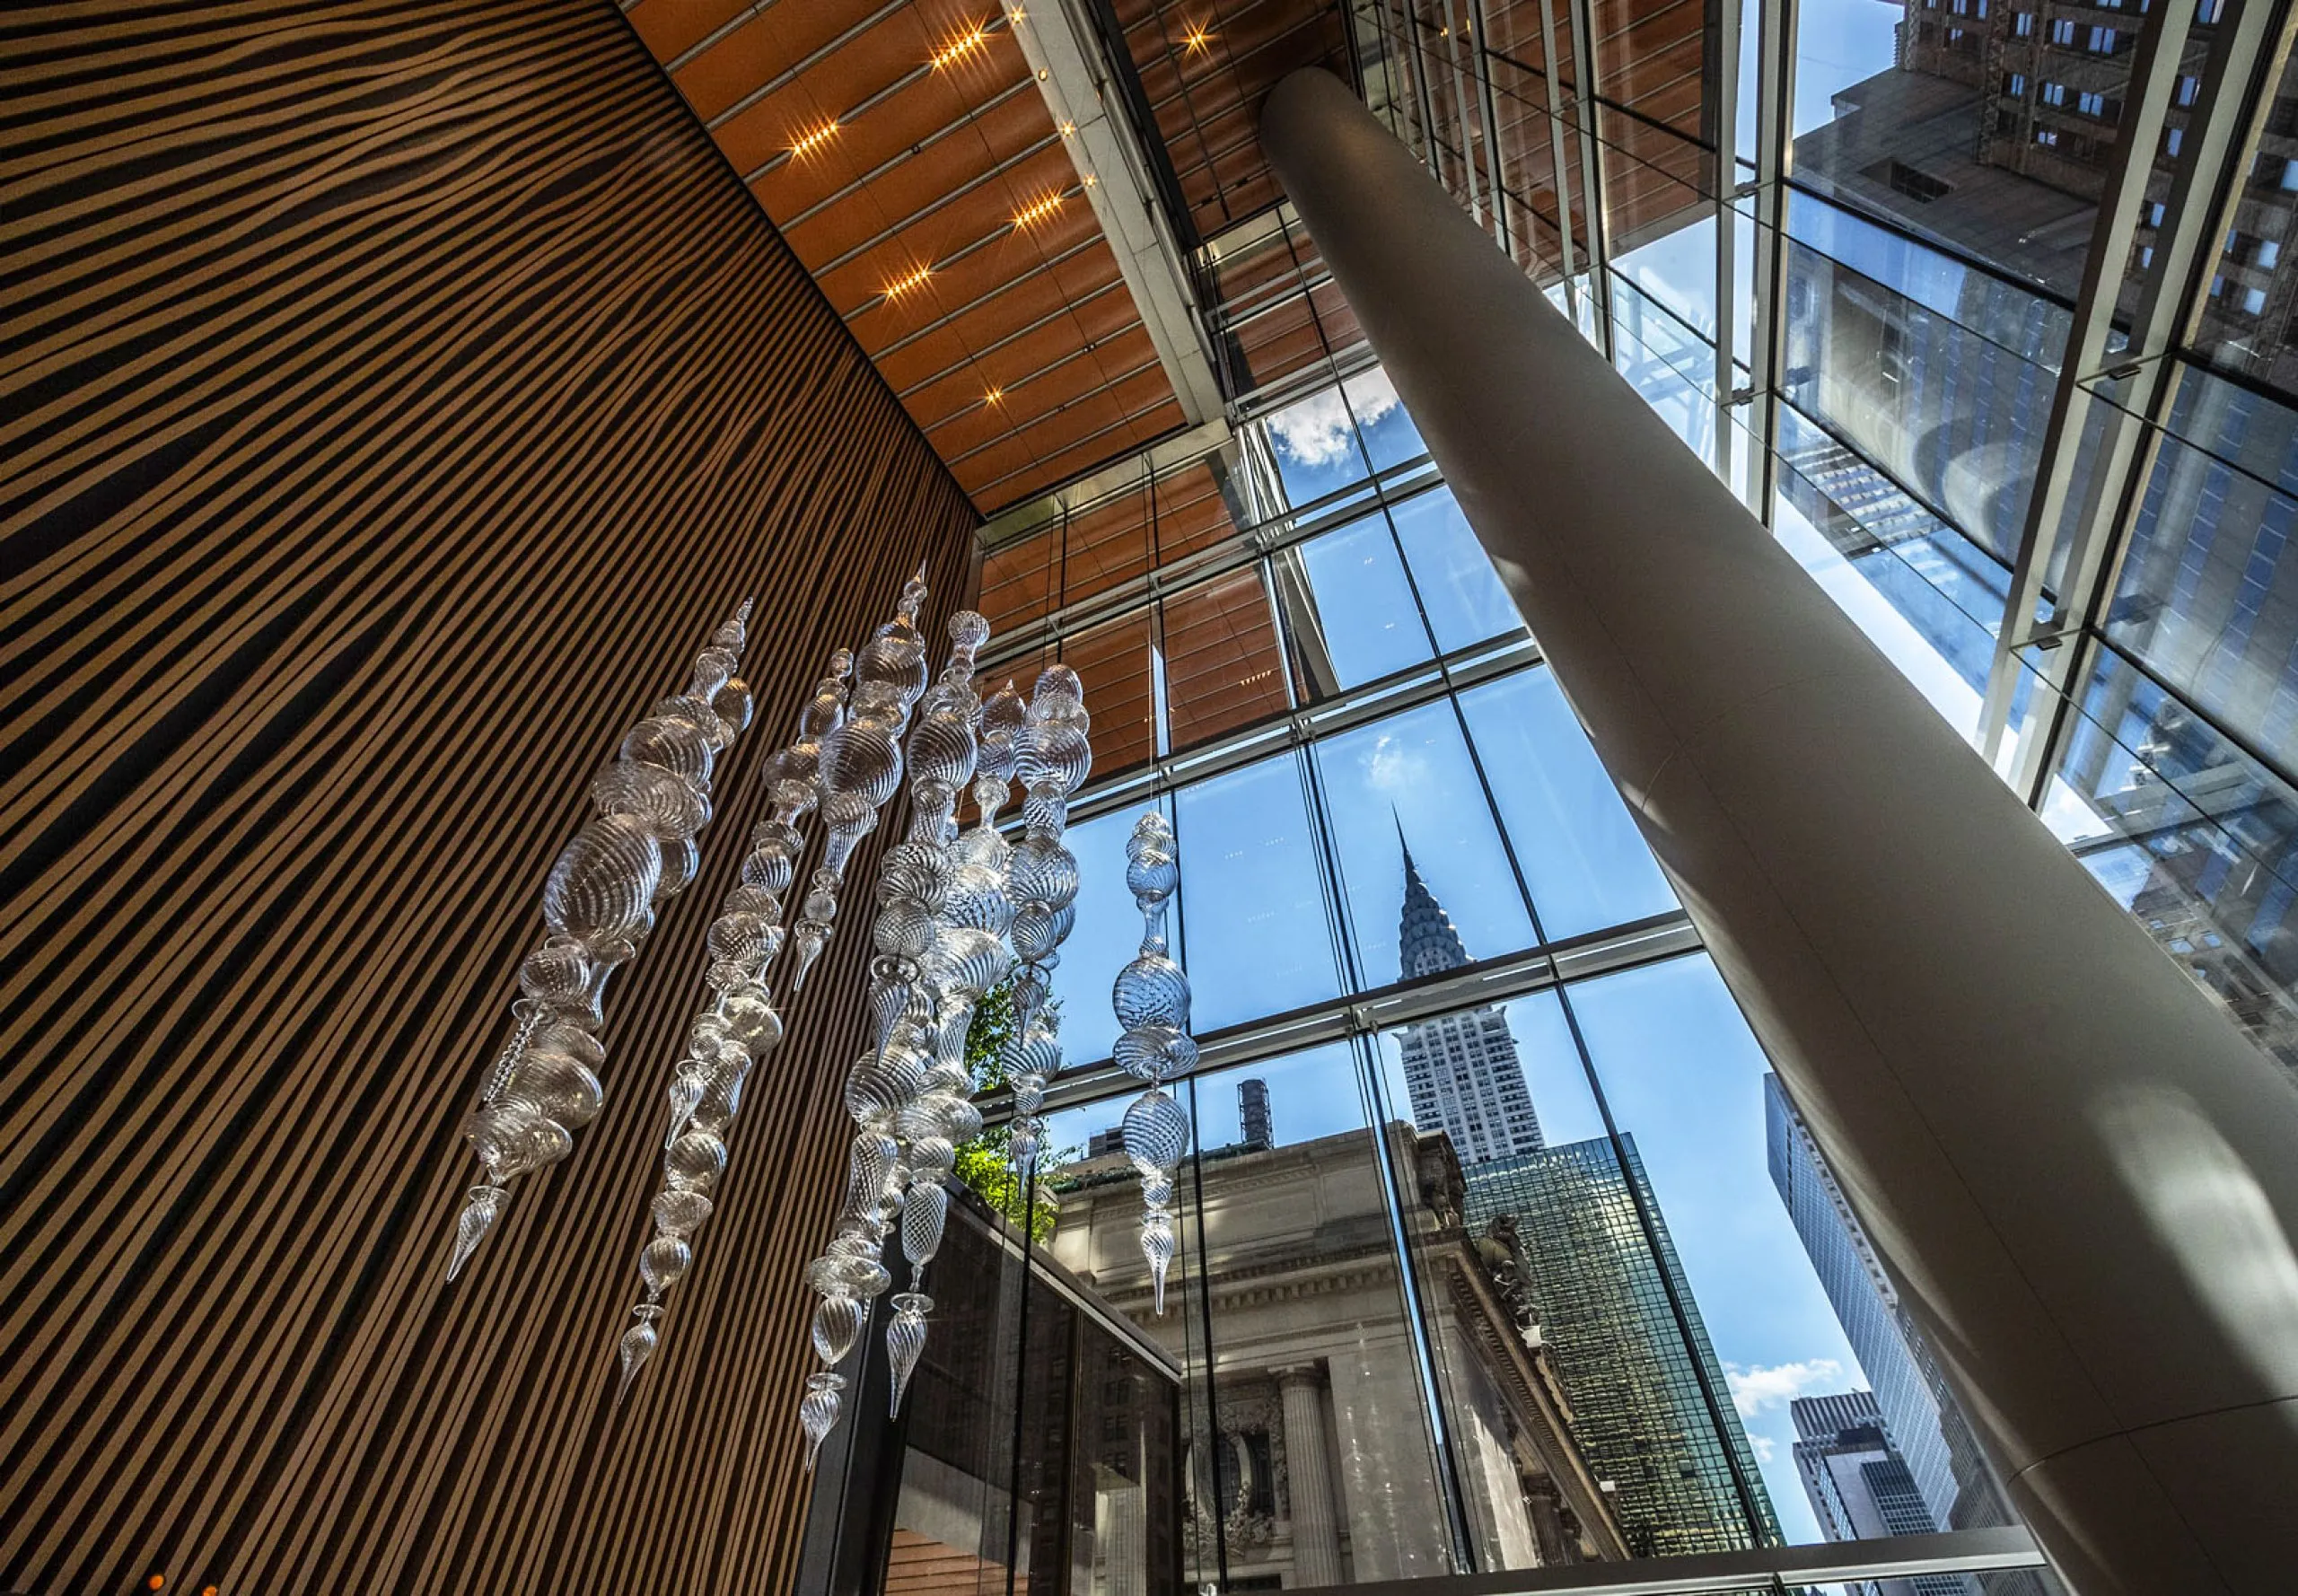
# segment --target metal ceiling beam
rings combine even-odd
[[[1075,0],[1005,0],[1004,21],[1015,35],[1100,225],[1188,424],[1193,425],[1223,415],[1223,399],[1203,334],[1184,257],[1164,220],[1142,152],[1143,129],[1134,128],[1098,54],[1092,28]]]

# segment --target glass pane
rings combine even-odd
[[[1675,908],[1674,896],[1548,670],[1543,667],[1514,674],[1460,696],[1461,706],[1547,938],[1559,940]]]
[[[1337,1045],[1195,1079],[1184,1087],[1194,1107],[1195,1146],[1174,1187],[1201,1287],[1182,1304],[1169,1297],[1163,1316],[1151,1312],[1137,1238],[1141,1210],[1137,1176],[1118,1147],[1068,1166],[1053,1253],[1176,1358],[1190,1357],[1189,1380],[1217,1419],[1215,1434],[1194,1444],[1187,1465],[1188,1576],[1194,1586],[1224,1579],[1230,1590],[1322,1585],[1451,1573],[1450,1535],[1381,1171],[1356,1065],[1347,1047]],[[1099,1104],[1099,1127],[1115,1126],[1127,1099]],[[1211,1356],[1188,1345],[1201,1316]],[[1259,1083],[1250,1110],[1241,1100],[1247,1081]]]
[[[1288,504],[1303,506],[1365,478],[1371,469],[1355,434],[1349,406],[1338,387],[1328,388],[1273,414],[1263,424]]]
[[[934,1305],[926,1346],[905,1399],[905,1447],[886,1574],[890,1583],[931,1577],[938,1590],[1001,1596],[1005,1588],[1013,1501],[1013,1423],[1021,1365],[1013,1352],[1022,1329],[1022,1271],[1017,1252],[999,1244],[1001,1223],[973,1192],[954,1190],[941,1249],[929,1282]]]
[[[2298,348],[2294,348],[2290,268],[2281,262],[2298,243],[2298,216],[2287,201],[2298,186],[2298,164],[2289,158],[2292,134],[2298,129],[2298,63],[2287,58],[2280,65],[2264,132],[2267,136],[2250,169],[2236,225],[2223,241],[2194,344],[2217,364],[2268,383],[2284,393],[2298,393]]]
[[[1066,523],[1063,574],[1063,603],[1073,604],[1145,574],[1150,566],[1150,508],[1146,484],[1070,513]]]
[[[979,611],[991,622],[994,638],[1002,639],[1025,623],[1040,618],[1054,607],[1060,555],[1060,532],[1057,527],[1006,545],[984,557]]]
[[[2215,377],[2190,371],[2180,377],[2169,434],[2162,436],[2108,620],[2108,636],[2153,673],[2286,771],[2298,766],[2298,414]]]
[[[1159,478],[1154,486],[1156,549],[1160,566],[1235,536],[1244,523],[1228,460],[1219,456],[1187,465]]]
[[[2017,555],[2069,319],[2059,305],[1822,202],[1798,195],[1791,204],[1786,327],[1789,349],[1786,398],[1941,516],[2007,563]]]
[[[1131,1096],[1127,1093],[1048,1116],[1047,1145],[1057,1151],[1040,1184],[1055,1213],[1038,1252],[1082,1323],[1098,1332],[1083,1346],[1071,1393],[1076,1445],[1071,1458],[1071,1544],[1058,1564],[1068,1574],[1068,1596],[1149,1596],[1201,1589],[1220,1572],[1214,1548],[1190,1534],[1188,1460],[1208,1455],[1212,1389],[1206,1380],[1197,1209],[1184,1200],[1175,1202],[1180,1243],[1169,1271],[1164,1314],[1153,1313],[1137,1237],[1142,1209],[1138,1182],[1114,1130]]]
[[[1432,651],[1387,519],[1375,516],[1278,552],[1271,560],[1272,575],[1285,612],[1297,693],[1303,702],[1320,699],[1427,660]]]
[[[1314,750],[1325,793],[1359,970],[1367,987],[1424,976],[1531,945],[1533,928],[1457,720],[1448,704],[1439,702],[1325,740]]]
[[[1754,1460],[1780,1525],[1794,1542],[2011,1521],[1934,1361],[1873,1259],[1874,1254],[1711,963],[1703,954],[1576,984],[1569,995],[1615,1119],[1642,1158],[1729,1390],[1731,1427],[1746,1426],[1741,1460]]]
[[[1383,1033],[1380,1050],[1390,1117],[1409,1111],[1411,1132],[1391,1137],[1434,1346],[1448,1438],[1482,1567],[1517,1567],[1736,1543],[1727,1513],[1720,1533],[1712,1477],[1720,1456],[1682,1339],[1658,1285],[1661,1273],[1625,1200],[1625,1187],[1558,997],[1545,992],[1504,1004],[1444,1014]]]
[[[1438,649],[1446,654],[1480,641],[1523,630],[1523,622],[1487,555],[1448,489],[1440,488],[1417,495],[1391,507],[1390,513]]]
[[[2089,680],[2046,817],[2104,885],[2261,1045],[2298,1076],[2298,792],[2229,742],[2174,695],[2109,649]]]
[[[1192,982],[1194,1027],[1198,1033],[1339,995],[1340,988],[1299,763],[1288,753],[1184,789],[1176,797],[1175,827],[1181,867],[1180,896],[1190,908],[1184,936],[1176,945]]]
[[[1126,844],[1143,807],[1131,807],[1069,826],[1064,841],[1080,865],[1074,924],[1060,949],[1060,960],[1053,973],[1053,993],[1060,1004],[1060,1035],[1066,1065],[1086,1065],[1109,1057],[1119,1030],[1111,1007],[1111,989],[1117,972],[1137,954],[1143,921],[1126,883]],[[1169,935],[1179,941],[1183,908],[1179,893],[1169,906]]]
[[[1184,748],[1288,707],[1285,674],[1269,602],[1258,567],[1195,585],[1162,602],[1165,694],[1171,748]]]
[[[1341,390],[1356,423],[1373,470],[1377,472],[1425,455],[1426,448],[1384,371],[1375,368],[1345,381]]]
[[[1149,613],[1145,609],[1064,638],[1057,657],[1077,671],[1084,687],[1084,697],[1091,716],[1094,776],[1106,776],[1153,759],[1156,751],[1155,690],[1153,685]]]

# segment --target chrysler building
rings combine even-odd
[[[1423,1129],[1441,1128],[1449,1136],[1463,1167],[1536,1152],[1545,1145],[1513,1036],[1502,1008],[1485,1005],[1406,1026],[1398,1034],[1414,1121]],[[1400,926],[1401,978],[1409,980],[1466,966],[1470,960],[1460,936],[1417,871],[1408,845],[1404,846],[1405,888]]]

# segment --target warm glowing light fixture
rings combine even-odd
[[[924,284],[931,276],[932,268],[930,265],[920,267],[914,271],[889,285],[884,291],[884,295],[888,300],[895,299]]]
[[[1212,33],[1201,24],[1188,23],[1184,36],[1183,42],[1186,52],[1191,54],[1202,53],[1207,48]]]
[[[944,69],[986,44],[987,35],[982,26],[977,23],[955,37],[934,53],[930,64],[936,70]]]
[[[1002,402],[1003,395],[1002,389],[993,388],[987,391],[985,398],[985,403],[994,406]]]
[[[801,159],[819,149],[839,131],[838,121],[831,119],[799,136],[789,147],[792,157]]]
[[[1059,192],[1051,192],[1037,199],[1015,213],[1011,224],[1013,231],[1022,232],[1056,215],[1064,202],[1064,195]]]

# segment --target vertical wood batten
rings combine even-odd
[[[858,644],[922,559],[942,614],[965,578],[972,510],[610,4],[585,0],[241,2],[153,11],[52,6],[0,22],[12,101],[0,110],[0,1587],[117,1589],[150,1573],[232,1592],[773,1592],[787,1587],[801,1495],[794,1404],[809,1362],[798,1272],[826,1231],[843,1144],[836,1085],[861,1035],[870,854],[854,873],[839,932],[747,1101],[722,1200],[665,1322],[664,1350],[619,1415],[610,1380],[658,1160],[661,1085],[699,992],[703,931],[764,805],[753,778],[835,645]],[[438,1279],[469,1161],[453,1128],[504,1030],[516,960],[539,933],[539,884],[621,729],[668,691],[724,611],[748,592],[760,600],[749,659],[760,718],[721,769],[702,874],[610,994],[608,1106],[565,1164],[520,1182],[498,1234],[456,1287]]]

